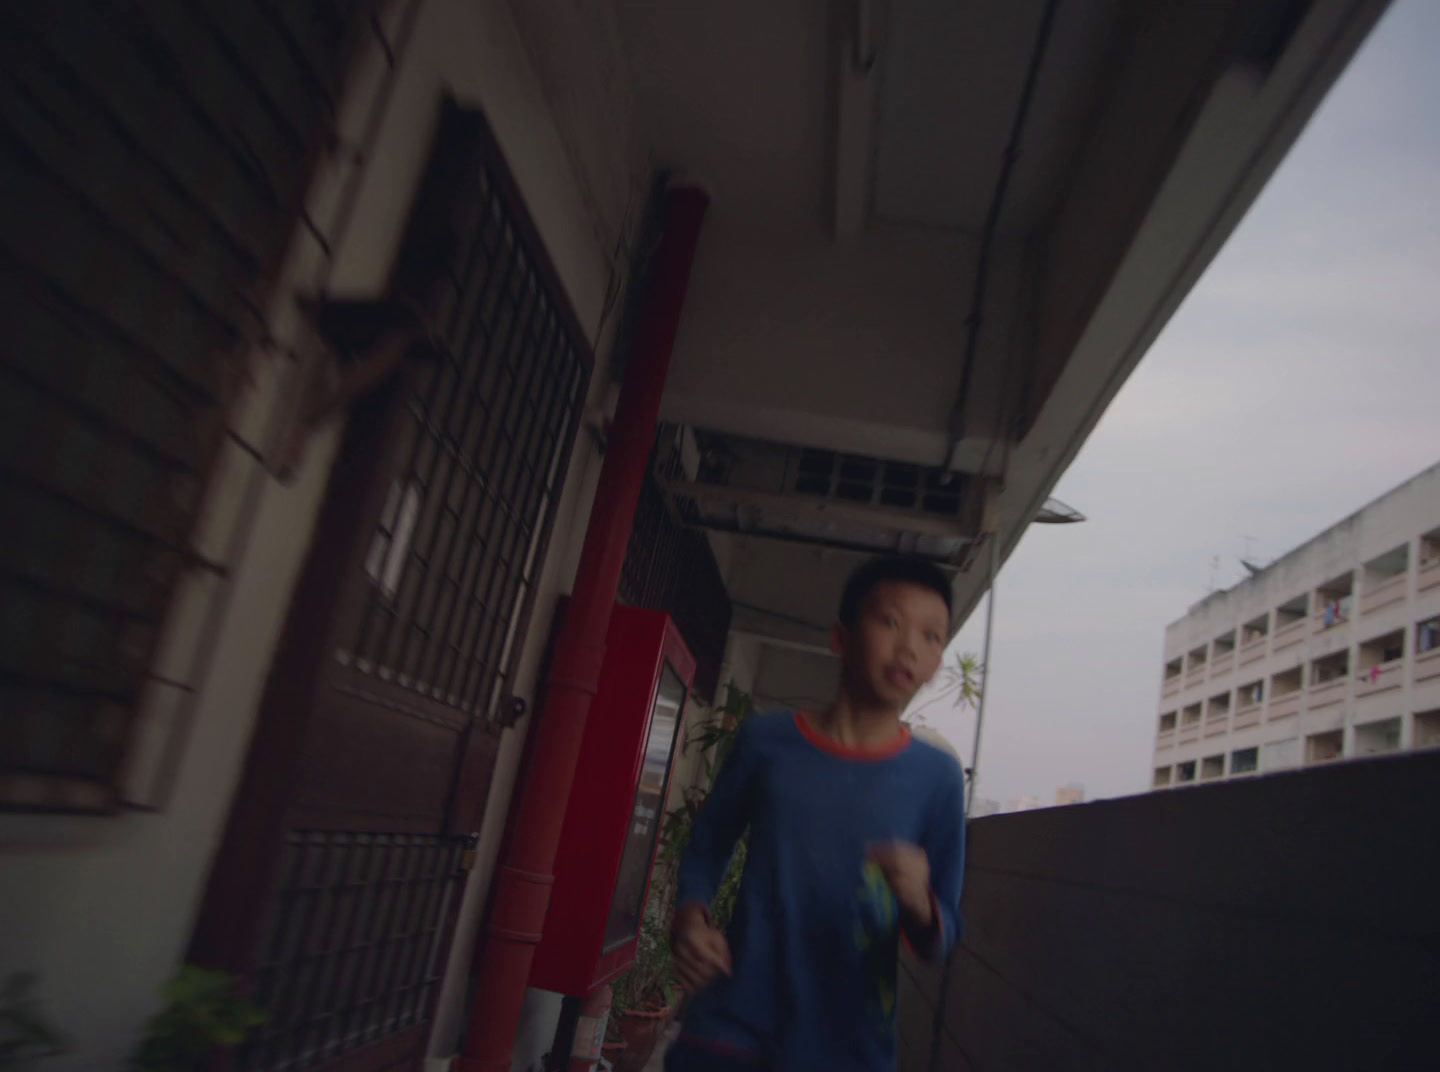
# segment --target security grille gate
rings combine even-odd
[[[501,728],[511,716],[510,683],[588,382],[589,350],[482,116],[448,103],[391,284],[392,307],[420,309],[431,341],[416,351],[432,355],[354,408],[266,695],[246,775],[193,947],[199,959],[236,966],[253,980],[256,1000],[271,1014],[237,1057],[245,1070],[412,1068],[422,1055],[470,852],[483,810]]]

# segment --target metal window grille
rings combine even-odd
[[[270,1011],[268,1021],[249,1036],[237,1062],[239,1069],[269,1072],[313,1068],[346,1053],[426,1022],[433,996],[441,982],[444,939],[463,888],[463,877],[476,837],[297,832],[287,839],[276,908],[271,917],[255,982],[257,1004]]]
[[[239,356],[262,329],[256,298],[284,252],[313,160],[330,129],[349,46],[367,6],[218,0],[204,4],[5,4],[0,9],[0,179],[6,192],[0,222],[0,323],[0,579],[0,806],[99,810],[115,805],[120,762],[159,627],[188,549],[200,495],[223,432],[225,410],[244,370]]]
[[[557,283],[541,263],[543,253],[518,218],[513,193],[504,187],[500,163],[487,134],[478,165],[465,170],[468,202],[462,227],[448,234],[440,285],[419,284],[442,343],[443,359],[412,399],[403,459],[367,556],[366,569],[372,583],[362,610],[338,653],[342,663],[466,713],[494,719],[505,717],[508,679],[588,382],[589,356],[570,319]],[[476,136],[476,116],[449,107],[436,153],[442,172],[448,165],[446,137]]]

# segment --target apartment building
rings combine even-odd
[[[1435,465],[1232,588],[1212,594],[1167,628],[1153,767],[1155,789],[1440,745],[1440,465]]]

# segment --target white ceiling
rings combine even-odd
[[[994,0],[964,3],[947,0],[893,0],[885,23],[873,211],[884,219],[979,231],[990,204],[1040,26],[1044,0]],[[1115,4],[1109,0],[1073,0],[1060,4],[1048,41],[1001,222],[1002,232],[1032,234],[1044,226],[1071,171],[1070,161],[1081,141],[1107,53],[1106,39],[1113,27]]]

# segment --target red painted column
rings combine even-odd
[[[498,871],[490,915],[477,965],[477,983],[463,1053],[452,1065],[456,1072],[501,1072],[509,1069],[534,951],[540,939],[551,894],[555,857],[591,701],[596,692],[605,655],[605,640],[635,513],[654,442],[659,410],[700,230],[710,198],[703,190],[689,186],[673,188],[667,195],[662,232],[636,329],[567,613],[559,634],[545,691],[546,699],[533,732],[537,733],[530,769],[518,801],[509,854]]]

